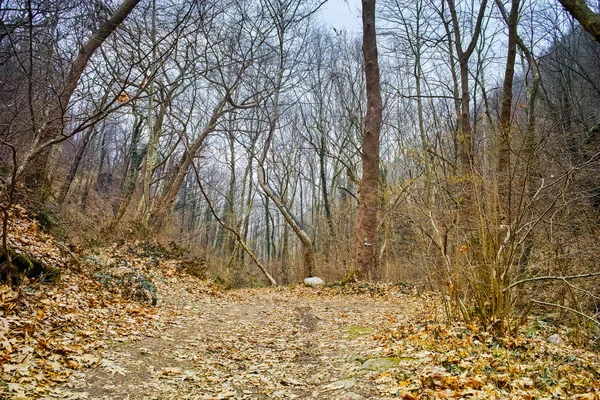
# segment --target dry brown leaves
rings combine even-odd
[[[557,331],[565,343],[569,333],[537,320],[530,321],[519,336],[498,338],[475,325],[445,324],[436,294],[419,292],[407,286],[357,284],[313,289],[300,286],[223,291],[182,273],[179,263],[148,251],[146,243],[132,243],[103,250],[88,256],[78,272],[69,270],[69,260],[56,247],[52,238],[40,233],[24,218],[13,227],[12,243],[27,247],[27,251],[63,267],[63,280],[53,285],[31,282],[17,291],[0,286],[0,392],[10,399],[44,398],[49,399],[224,399],[310,398],[319,399],[423,399],[446,398],[550,399],[554,398],[597,399],[600,392],[600,360],[596,352],[570,346],[547,343],[546,338]],[[92,276],[101,268],[124,263],[129,267],[145,271],[156,285],[159,301],[156,308],[124,298],[119,292],[103,286]]]

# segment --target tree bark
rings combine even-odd
[[[355,262],[359,279],[373,280],[374,276],[376,261],[375,243],[377,234],[379,165],[379,141],[382,118],[382,104],[375,22],[375,0],[362,0],[363,42],[362,46],[365,72],[367,99],[367,107],[362,142],[362,178],[360,186],[360,200],[355,237]]]
[[[124,215],[128,207],[134,192],[137,178],[139,174],[142,162],[146,152],[146,149],[140,150],[138,148],[141,132],[142,121],[136,117],[134,124],[129,154],[130,162],[125,177],[122,189],[122,195],[115,215],[109,226],[110,230],[114,229]]]
[[[470,107],[469,70],[469,60],[479,39],[483,20],[487,4],[487,0],[482,0],[479,10],[472,37],[470,42],[466,49],[463,49],[458,15],[454,0],[447,0],[452,20],[454,31],[454,42],[456,50],[460,72],[461,100],[461,107],[460,124],[458,136],[459,148],[459,160],[464,174],[468,176],[472,171],[474,158],[472,147]]]
[[[497,168],[499,184],[499,198],[500,210],[506,220],[506,224],[510,224],[511,217],[510,213],[511,195],[510,170],[511,133],[512,106],[513,91],[512,90],[514,78],[516,55],[517,39],[518,35],[517,30],[520,0],[512,0],[510,14],[507,21],[508,29],[508,51],[505,70],[503,88],[502,103],[500,119],[499,123],[500,131]],[[500,4],[500,0],[495,1]]]
[[[146,153],[146,157],[142,174],[142,197],[139,204],[138,211],[142,225],[147,228],[149,221],[152,201],[151,192],[153,180],[158,154],[158,146],[162,132],[162,128],[164,119],[171,104],[173,92],[176,88],[176,86],[169,91],[166,97],[161,103],[158,114],[156,118],[148,117],[147,122],[150,134]],[[152,109],[149,113],[150,115],[153,111]]]
[[[600,15],[594,12],[589,8],[584,0],[558,0],[568,12],[582,25],[583,29],[594,37],[596,41],[600,41]]]

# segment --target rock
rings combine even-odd
[[[350,389],[351,388],[356,384],[356,380],[351,378],[347,379],[333,382],[325,386],[325,389],[330,390]]]
[[[157,289],[150,276],[146,273],[133,267],[122,266],[122,265],[103,270],[95,273],[94,276],[102,285],[115,292],[119,292],[126,297],[135,300],[156,305],[158,301],[157,294]]]
[[[374,358],[366,360],[361,367],[366,370],[381,372],[389,369],[397,367],[399,363],[397,359],[389,358]]]
[[[547,338],[547,340],[548,342],[556,345],[560,345],[562,341],[559,335],[558,334],[554,334]]]
[[[321,278],[317,277],[310,277],[304,279],[304,283],[306,286],[315,287],[322,286],[325,284],[323,280]]]
[[[25,278],[40,278],[45,282],[56,282],[60,280],[61,270],[56,266],[44,263],[30,255],[30,254],[20,249],[14,249],[7,245],[8,254],[12,262],[12,267],[4,269],[0,267],[0,280],[9,281],[18,284]],[[7,257],[4,253],[4,250],[0,249],[0,265],[6,264]]]

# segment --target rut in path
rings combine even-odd
[[[231,292],[222,298],[187,294],[165,299],[158,317],[165,319],[164,328],[134,342],[116,342],[108,345],[98,366],[75,375],[67,385],[73,397],[80,396],[95,399],[214,399],[226,398],[247,399],[293,398],[320,399],[361,399],[383,398],[373,383],[385,367],[363,361],[382,357],[382,351],[371,334],[391,320],[391,316],[402,312],[402,301],[336,296],[325,297],[297,296],[288,290],[262,289]]]

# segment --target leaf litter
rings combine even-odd
[[[574,346],[563,340],[560,345],[547,342],[547,336],[558,333],[566,340],[569,331],[531,320],[517,336],[498,337],[474,325],[444,322],[439,296],[403,285],[370,284],[362,283],[314,288],[299,286],[227,290],[183,273],[179,260],[148,253],[146,243],[134,242],[99,250],[76,263],[73,254],[66,254],[53,238],[39,231],[34,223],[23,214],[12,220],[10,244],[62,269],[62,281],[51,285],[32,280],[16,290],[0,285],[0,398],[13,399],[376,399],[496,398],[501,399],[600,399],[600,360],[597,352]],[[108,270],[116,267],[136,274],[145,290],[155,289],[155,300],[106,282]]]

